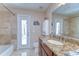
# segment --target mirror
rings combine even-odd
[[[52,13],[52,24],[54,25],[51,25],[51,29],[53,34],[55,35],[62,35],[72,37],[79,38],[79,3],[66,3],[66,4],[61,6],[54,11],[54,13]],[[57,25],[58,22],[60,25]],[[59,34],[57,34],[57,33],[58,33]]]

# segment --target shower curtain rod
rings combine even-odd
[[[16,15],[6,6],[2,3],[3,7],[9,11],[14,17]]]

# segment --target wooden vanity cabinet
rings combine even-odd
[[[43,43],[41,39],[39,39],[39,55],[42,56],[56,56],[49,48],[46,44]]]
[[[42,42],[43,41],[39,40],[39,56],[42,56]]]

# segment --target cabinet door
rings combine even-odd
[[[52,52],[54,51],[51,51],[49,47],[45,44],[43,43],[41,39],[39,39],[39,55],[42,56],[57,56]]]
[[[42,47],[42,56],[47,56],[47,55],[44,49]]]
[[[52,56],[52,52],[53,53],[49,48],[47,45],[43,44],[42,43],[43,48],[48,56]]]

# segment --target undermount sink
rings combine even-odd
[[[54,40],[48,40],[46,41],[52,45],[50,46],[54,49],[53,50],[57,51],[61,51],[63,48],[64,44],[62,42]]]
[[[55,45],[64,45],[62,42],[54,40],[47,40],[47,42],[52,44]]]

